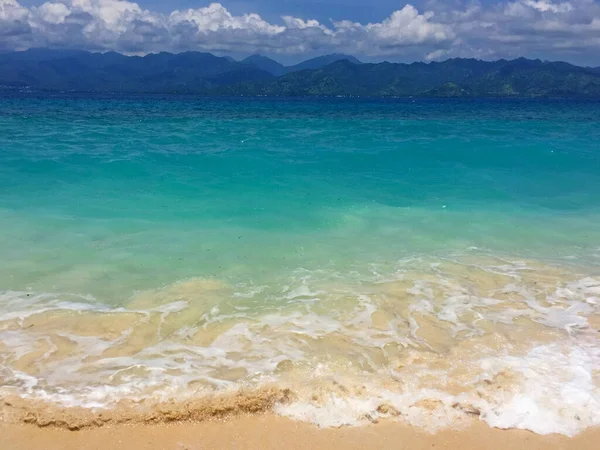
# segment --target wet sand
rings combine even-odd
[[[559,435],[541,436],[525,431],[492,429],[482,423],[476,422],[462,430],[446,430],[433,434],[397,423],[389,422],[357,427],[319,429],[312,425],[267,414],[255,416],[241,416],[223,420],[198,423],[191,422],[151,425],[117,425],[73,431],[54,428],[20,424],[0,424],[0,447],[4,450],[38,450],[151,449],[203,450],[212,449],[327,449],[431,449],[492,450],[509,449],[559,449],[596,450],[600,441],[600,428],[589,430],[571,439]]]
[[[289,448],[352,447],[379,448],[389,441],[442,445],[445,438],[466,449],[471,440],[496,438],[503,444],[510,432],[498,434],[487,426],[527,429],[542,434],[551,432],[571,436],[600,423],[600,351],[598,347],[600,279],[563,269],[524,261],[503,264],[493,259],[487,266],[478,258],[475,262],[438,261],[429,270],[409,268],[400,279],[351,288],[327,282],[316,290],[326,299],[307,305],[304,289],[295,294],[290,306],[250,313],[226,311],[229,292],[219,296],[224,285],[198,278],[138,296],[134,309],[24,299],[15,292],[0,323],[0,423],[13,440],[3,448],[29,448],[39,441],[42,448],[103,448],[119,448],[118,435],[144,449],[146,435],[156,435],[150,442],[166,449],[177,436],[190,438],[182,444],[194,447],[197,436],[202,436],[202,448],[265,448],[265,442],[287,442]],[[568,448],[572,440],[531,437],[538,448]],[[422,433],[447,426],[464,428],[474,423],[480,437],[475,439],[472,430],[434,436]],[[364,424],[368,427],[320,430],[301,422],[329,427]],[[527,433],[515,435],[513,449],[522,446]],[[405,425],[380,423],[396,418]]]

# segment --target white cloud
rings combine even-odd
[[[423,14],[419,14],[418,10],[411,5],[406,5],[400,10],[394,12],[391,16],[380,23],[370,23],[365,28],[370,32],[374,33],[377,38],[402,45],[408,43],[412,44],[430,41],[446,41],[454,38],[454,34],[450,25],[446,25],[434,22],[434,13],[429,11]]]
[[[46,22],[52,24],[57,24],[64,23],[65,18],[70,14],[70,9],[65,5],[61,3],[46,3],[39,7],[36,11],[43,22]]]
[[[200,33],[207,33],[231,30],[248,30],[258,34],[273,35],[284,32],[286,27],[273,25],[265,21],[257,14],[246,14],[242,16],[234,16],[225,8],[220,4],[214,3],[205,8],[193,9],[189,9],[185,11],[173,11],[168,18],[168,24],[175,26],[183,22],[188,22],[194,25]]]
[[[546,1],[542,0],[538,1],[531,0],[527,0],[523,2],[526,6],[542,12],[563,13],[568,12],[573,10],[573,6],[568,2],[562,3],[554,3],[550,1]]]
[[[285,16],[277,23],[268,22],[252,11],[235,16],[218,2],[200,8],[174,11],[169,14],[146,10],[134,2],[118,0],[62,0],[45,3],[38,7],[25,8],[15,0],[0,0],[0,49],[25,49],[31,47],[73,47],[94,50],[113,50],[129,53],[194,50],[230,52],[305,53],[348,52],[363,56],[388,56],[431,60],[455,56],[498,57],[524,56],[559,57],[594,55],[600,46],[600,5],[594,0],[509,0],[486,5],[468,0],[453,2],[429,1],[427,10],[421,11],[408,3],[379,22],[366,24],[345,20],[325,23],[309,18]]]
[[[331,34],[330,30],[326,27],[322,25],[316,20],[303,20],[303,19],[290,16],[283,16],[282,18],[285,24],[286,28],[291,29],[299,29],[316,28],[320,29],[326,33]]]
[[[15,0],[0,0],[0,23],[6,23],[12,21],[26,20],[29,13],[27,9],[23,7]]]
[[[446,50],[438,49],[426,55],[425,54],[424,60],[427,61],[433,61],[442,59],[446,56],[448,52]]]

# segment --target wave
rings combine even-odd
[[[273,412],[321,426],[358,425],[384,419],[399,420],[431,430],[457,426],[476,417],[495,427],[527,429],[542,434],[559,433],[571,436],[600,422],[600,345],[597,338],[600,327],[600,279],[582,269],[549,266],[536,261],[516,261],[474,256],[457,260],[441,258],[413,258],[386,272],[375,266],[362,273],[344,274],[299,270],[283,282],[271,285],[227,284],[219,280],[191,279],[134,295],[125,307],[112,307],[87,296],[4,291],[0,299],[0,395],[4,400],[3,415],[17,421],[70,428],[139,421],[199,420],[220,414]]]

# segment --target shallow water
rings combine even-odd
[[[291,390],[293,398],[273,406],[279,414],[325,426],[356,425],[388,416],[431,429],[456,425],[475,415],[493,426],[571,435],[600,422],[599,265],[600,103],[567,101],[315,100],[212,100],[174,97],[84,98],[68,97],[17,97],[0,99],[0,379],[2,392],[67,407],[114,408],[126,399],[138,402],[199,399],[210,394],[254,390],[269,386]]]

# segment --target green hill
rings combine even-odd
[[[546,62],[521,58],[513,61],[502,60],[488,62],[471,59],[452,59],[442,62],[402,64],[383,63],[358,65],[345,61],[339,61],[317,70],[295,72],[269,81],[245,82],[224,88],[219,92],[234,95],[305,96],[382,96],[386,97],[403,96],[493,96],[508,97],[577,96],[600,97],[600,74],[597,70],[579,67],[560,62]]]
[[[34,50],[0,54],[0,89],[19,89],[55,91],[136,93],[183,93],[207,95],[258,96],[370,96],[378,97],[419,96],[463,97],[468,96],[505,97],[600,97],[600,69],[575,66],[564,62],[548,62],[523,58],[490,62],[473,59],[451,59],[441,62],[402,64],[390,63],[366,64],[346,55],[329,55],[309,60],[295,66],[286,67],[266,57],[254,55],[240,62],[226,57],[218,57],[209,53],[189,52],[179,54],[163,53],[129,57],[112,52],[102,54],[79,51]]]

